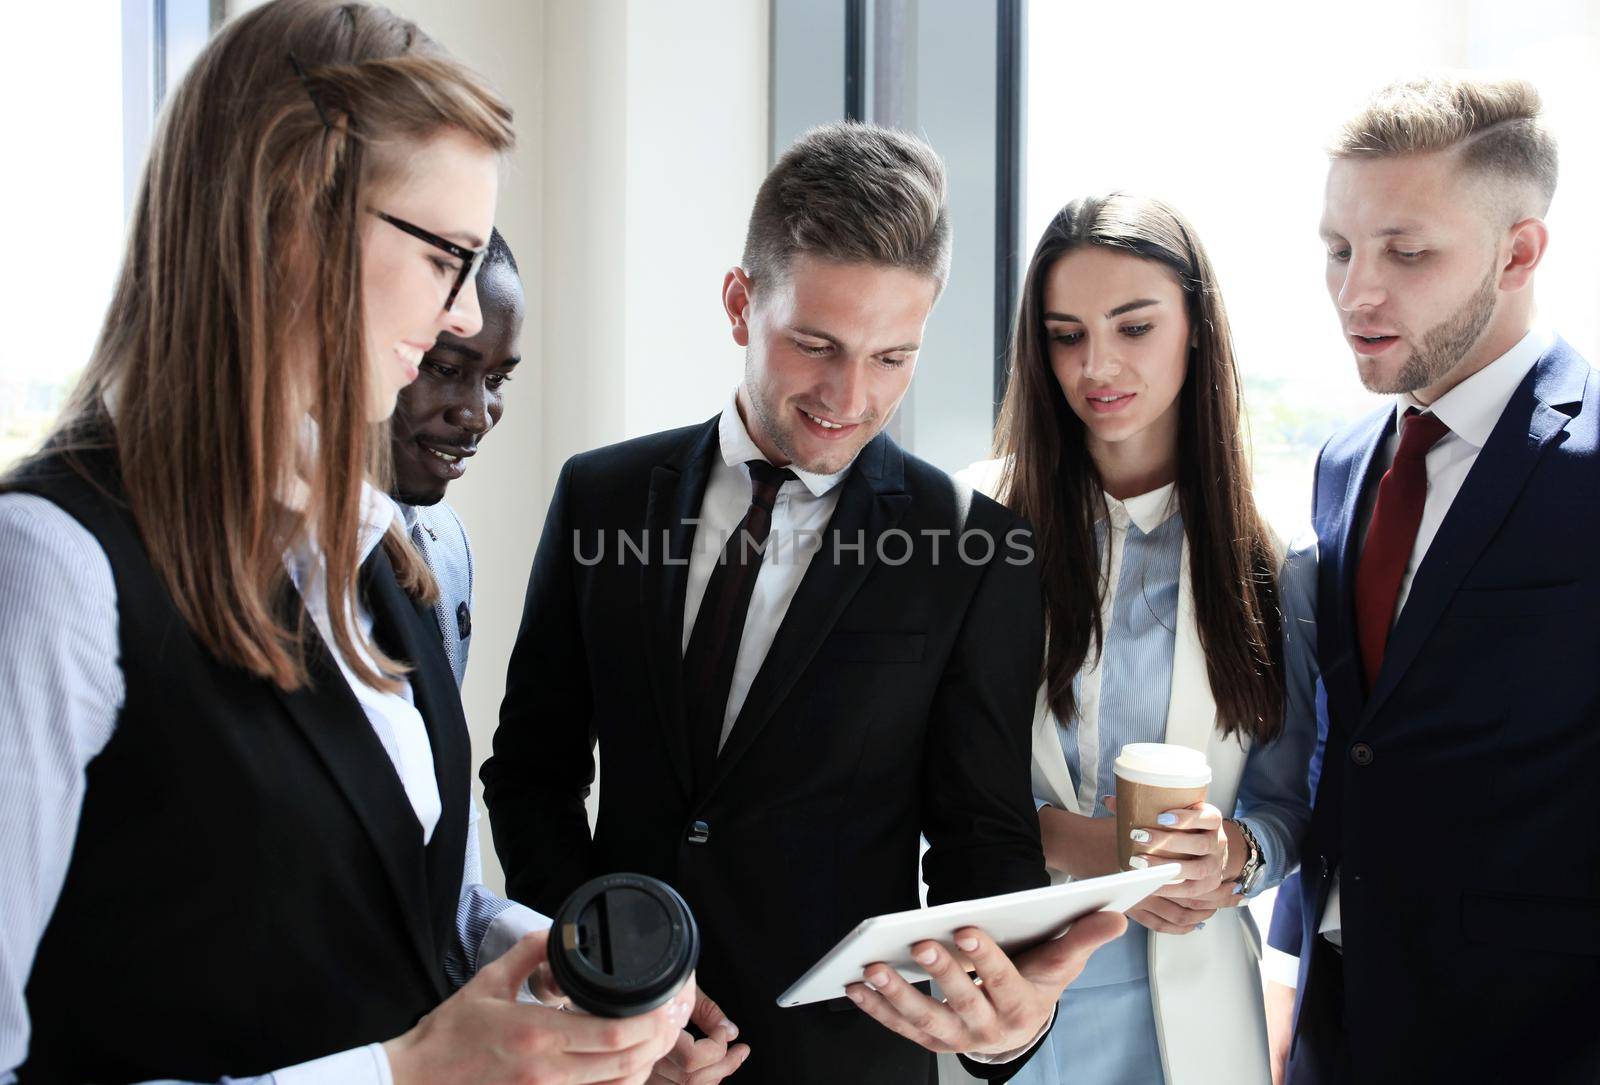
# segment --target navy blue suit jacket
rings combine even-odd
[[[1297,958],[1301,952],[1301,927],[1300,874],[1298,868],[1280,884],[1275,901],[1267,942],[1273,948]],[[1320,777],[1322,760],[1325,750],[1327,726],[1326,690],[1319,677],[1316,685],[1315,698],[1317,729],[1317,743],[1309,764],[1308,777],[1309,793],[1315,795]]]
[[[1600,378],[1568,344],[1557,341],[1515,391],[1416,572],[1371,695],[1364,695],[1354,624],[1355,530],[1363,494],[1377,484],[1376,454],[1394,424],[1390,407],[1334,437],[1323,450],[1316,473],[1314,520],[1319,539],[1318,656],[1328,697],[1329,734],[1301,871],[1302,939],[1309,949],[1336,870],[1340,879],[1344,953],[1305,952],[1288,1080],[1295,1085],[1334,1081],[1600,1081],[1600,834],[1593,828],[1600,757]],[[1330,1015],[1341,1015],[1348,1064],[1336,1078],[1315,1038]]]

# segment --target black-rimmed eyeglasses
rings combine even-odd
[[[473,249],[457,244],[414,224],[376,209],[368,209],[377,217],[398,229],[451,255],[461,261],[453,284],[444,302],[444,311],[449,313],[461,289],[476,274],[487,252],[487,248]]]

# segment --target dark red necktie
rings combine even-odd
[[[1401,583],[1411,557],[1427,496],[1426,454],[1450,429],[1432,413],[1420,414],[1408,408],[1394,461],[1382,478],[1358,566],[1356,584],[1356,623],[1366,692],[1370,694],[1379,673],[1396,610]]]
[[[696,789],[708,786],[718,751],[733,674],[748,609],[770,531],[772,513],[781,483],[796,478],[792,472],[758,460],[746,462],[752,478],[752,500],[746,515],[729,538],[707,584],[683,660],[687,719]]]

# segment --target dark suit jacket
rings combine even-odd
[[[1300,873],[1298,868],[1280,884],[1275,901],[1267,941],[1273,948],[1296,958],[1301,954],[1301,926]],[[1315,699],[1318,740],[1310,762],[1308,773],[1309,792],[1314,795],[1318,785],[1325,748],[1327,729],[1326,691],[1319,677],[1316,686]]]
[[[1319,537],[1319,659],[1328,694],[1329,733],[1303,864],[1301,934],[1310,947],[1336,870],[1340,876],[1344,953],[1304,953],[1290,1081],[1302,1085],[1335,1080],[1321,1026],[1341,1018],[1348,1046],[1345,1079],[1363,1082],[1600,1081],[1600,836],[1592,830],[1600,738],[1600,380],[1569,346],[1560,341],[1542,357],[1513,395],[1415,575],[1371,696],[1363,696],[1352,603],[1358,543],[1353,536],[1363,492],[1378,483],[1375,454],[1394,423],[1389,408],[1329,441],[1316,474],[1315,522]]]
[[[54,450],[22,467],[10,487],[50,499],[91,533],[104,551],[114,579],[123,700],[111,738],[90,764],[69,866],[27,978],[26,998],[32,1029],[20,1082],[214,1081],[226,1074],[250,1076],[401,1034],[450,994],[446,960],[455,943],[470,801],[470,742],[456,687],[427,607],[404,594],[382,545],[362,565],[360,583],[381,649],[411,664],[414,701],[428,730],[442,810],[427,844],[398,775],[326,646],[314,630],[308,636],[309,683],[290,693],[217,658],[199,642],[157,573],[126,500],[115,455],[98,448],[70,455]],[[86,975],[119,1012],[93,1013],[84,1003]],[[311,625],[296,593],[282,598],[284,617]],[[108,427],[87,437],[98,445],[112,440]],[[7,869],[6,888],[24,872]]]
[[[1029,538],[1007,547],[1021,520],[880,436],[868,444],[845,481],[829,530],[787,612],[704,792],[693,792],[680,653],[689,552],[717,441],[716,420],[574,457],[561,472],[534,566],[493,752],[482,773],[497,847],[513,897],[548,913],[589,876],[626,869],[663,878],[685,895],[703,927],[700,985],[732,1016],[753,1050],[738,1079],[744,1083],[913,1082],[932,1074],[932,1056],[883,1029],[846,1001],[780,1010],[778,995],[864,917],[918,906],[918,833],[932,845],[923,866],[932,903],[1047,885],[1029,778],[1030,730],[1042,659],[1042,604]],[[958,558],[955,539],[963,530],[989,533],[994,557],[974,565]],[[597,739],[604,777],[594,839],[584,813]],[[616,544],[619,531],[651,547],[646,562]],[[986,547],[973,536],[966,552],[983,559]]]

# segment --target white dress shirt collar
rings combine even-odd
[[[1457,436],[1479,449],[1484,446],[1514,392],[1541,356],[1553,345],[1554,335],[1544,328],[1532,329],[1504,354],[1448,391],[1428,407],[1420,404],[1410,392],[1396,396],[1396,423],[1398,428],[1407,409],[1415,408],[1420,412],[1432,411]]]
[[[1138,527],[1141,533],[1148,535],[1178,511],[1175,483],[1169,483],[1154,490],[1122,500],[1112,497],[1108,492],[1104,496],[1111,524],[1114,528],[1125,530],[1129,523]]]
[[[402,506],[391,497],[363,481],[361,488],[358,546],[357,563],[364,563],[381,542],[390,525],[399,520],[404,527],[407,523]],[[321,548],[302,532],[286,553],[286,561],[295,566],[304,567],[322,558]]]
[[[754,460],[770,462],[751,437],[739,410],[736,387],[719,419],[719,441],[724,462],[729,466],[742,468],[747,461]],[[792,464],[786,465],[814,497],[820,497],[829,492],[845,478],[853,466],[853,460],[838,472],[828,475],[819,475],[803,470]]]

